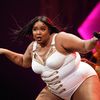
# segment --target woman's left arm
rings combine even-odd
[[[94,37],[88,40],[83,40],[83,47],[86,53],[90,51],[94,48],[95,48],[96,44],[97,44],[98,38]]]
[[[66,50],[73,51],[77,51],[81,53],[86,53],[93,49],[96,45],[96,44],[99,39],[98,38],[94,36],[94,37],[88,40],[84,40],[72,34],[67,33],[63,32],[62,31],[59,35],[59,36],[61,39],[61,43],[64,49],[65,47]],[[98,33],[99,34],[100,36],[100,33]]]

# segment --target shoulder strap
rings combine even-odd
[[[37,46],[37,42],[35,41],[33,44],[33,51],[35,51]]]
[[[57,34],[54,34],[51,45],[55,45],[55,38]]]

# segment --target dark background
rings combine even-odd
[[[45,15],[51,18],[59,27],[64,28],[68,27],[67,31],[72,33],[80,37],[79,32],[78,34],[77,29],[81,24],[87,16],[92,10],[99,0],[0,0],[0,47],[6,48],[20,53],[24,53],[25,50],[30,41],[24,41],[19,43],[19,42],[14,44],[11,40],[13,33],[11,30],[12,29],[17,29],[19,24],[21,26],[22,26],[26,24],[29,21],[36,16],[41,15]],[[1,55],[0,56],[0,100],[34,100],[44,85],[45,85],[40,78],[40,76],[36,74],[30,69],[24,69],[14,64],[8,60],[5,56]]]

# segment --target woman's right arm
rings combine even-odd
[[[26,50],[24,54],[17,53],[7,49],[1,48],[0,49],[0,54],[5,55],[9,60],[18,65],[23,67],[24,68],[29,68],[31,65],[32,57],[31,53],[32,55],[31,51],[32,53],[32,43],[31,43]]]

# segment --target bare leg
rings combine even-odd
[[[77,90],[73,95],[72,98],[72,100],[100,100],[100,82],[97,76],[92,76],[90,77],[83,82],[83,83]]]
[[[46,86],[40,93],[36,99],[37,100],[64,100],[55,95],[50,92]]]

